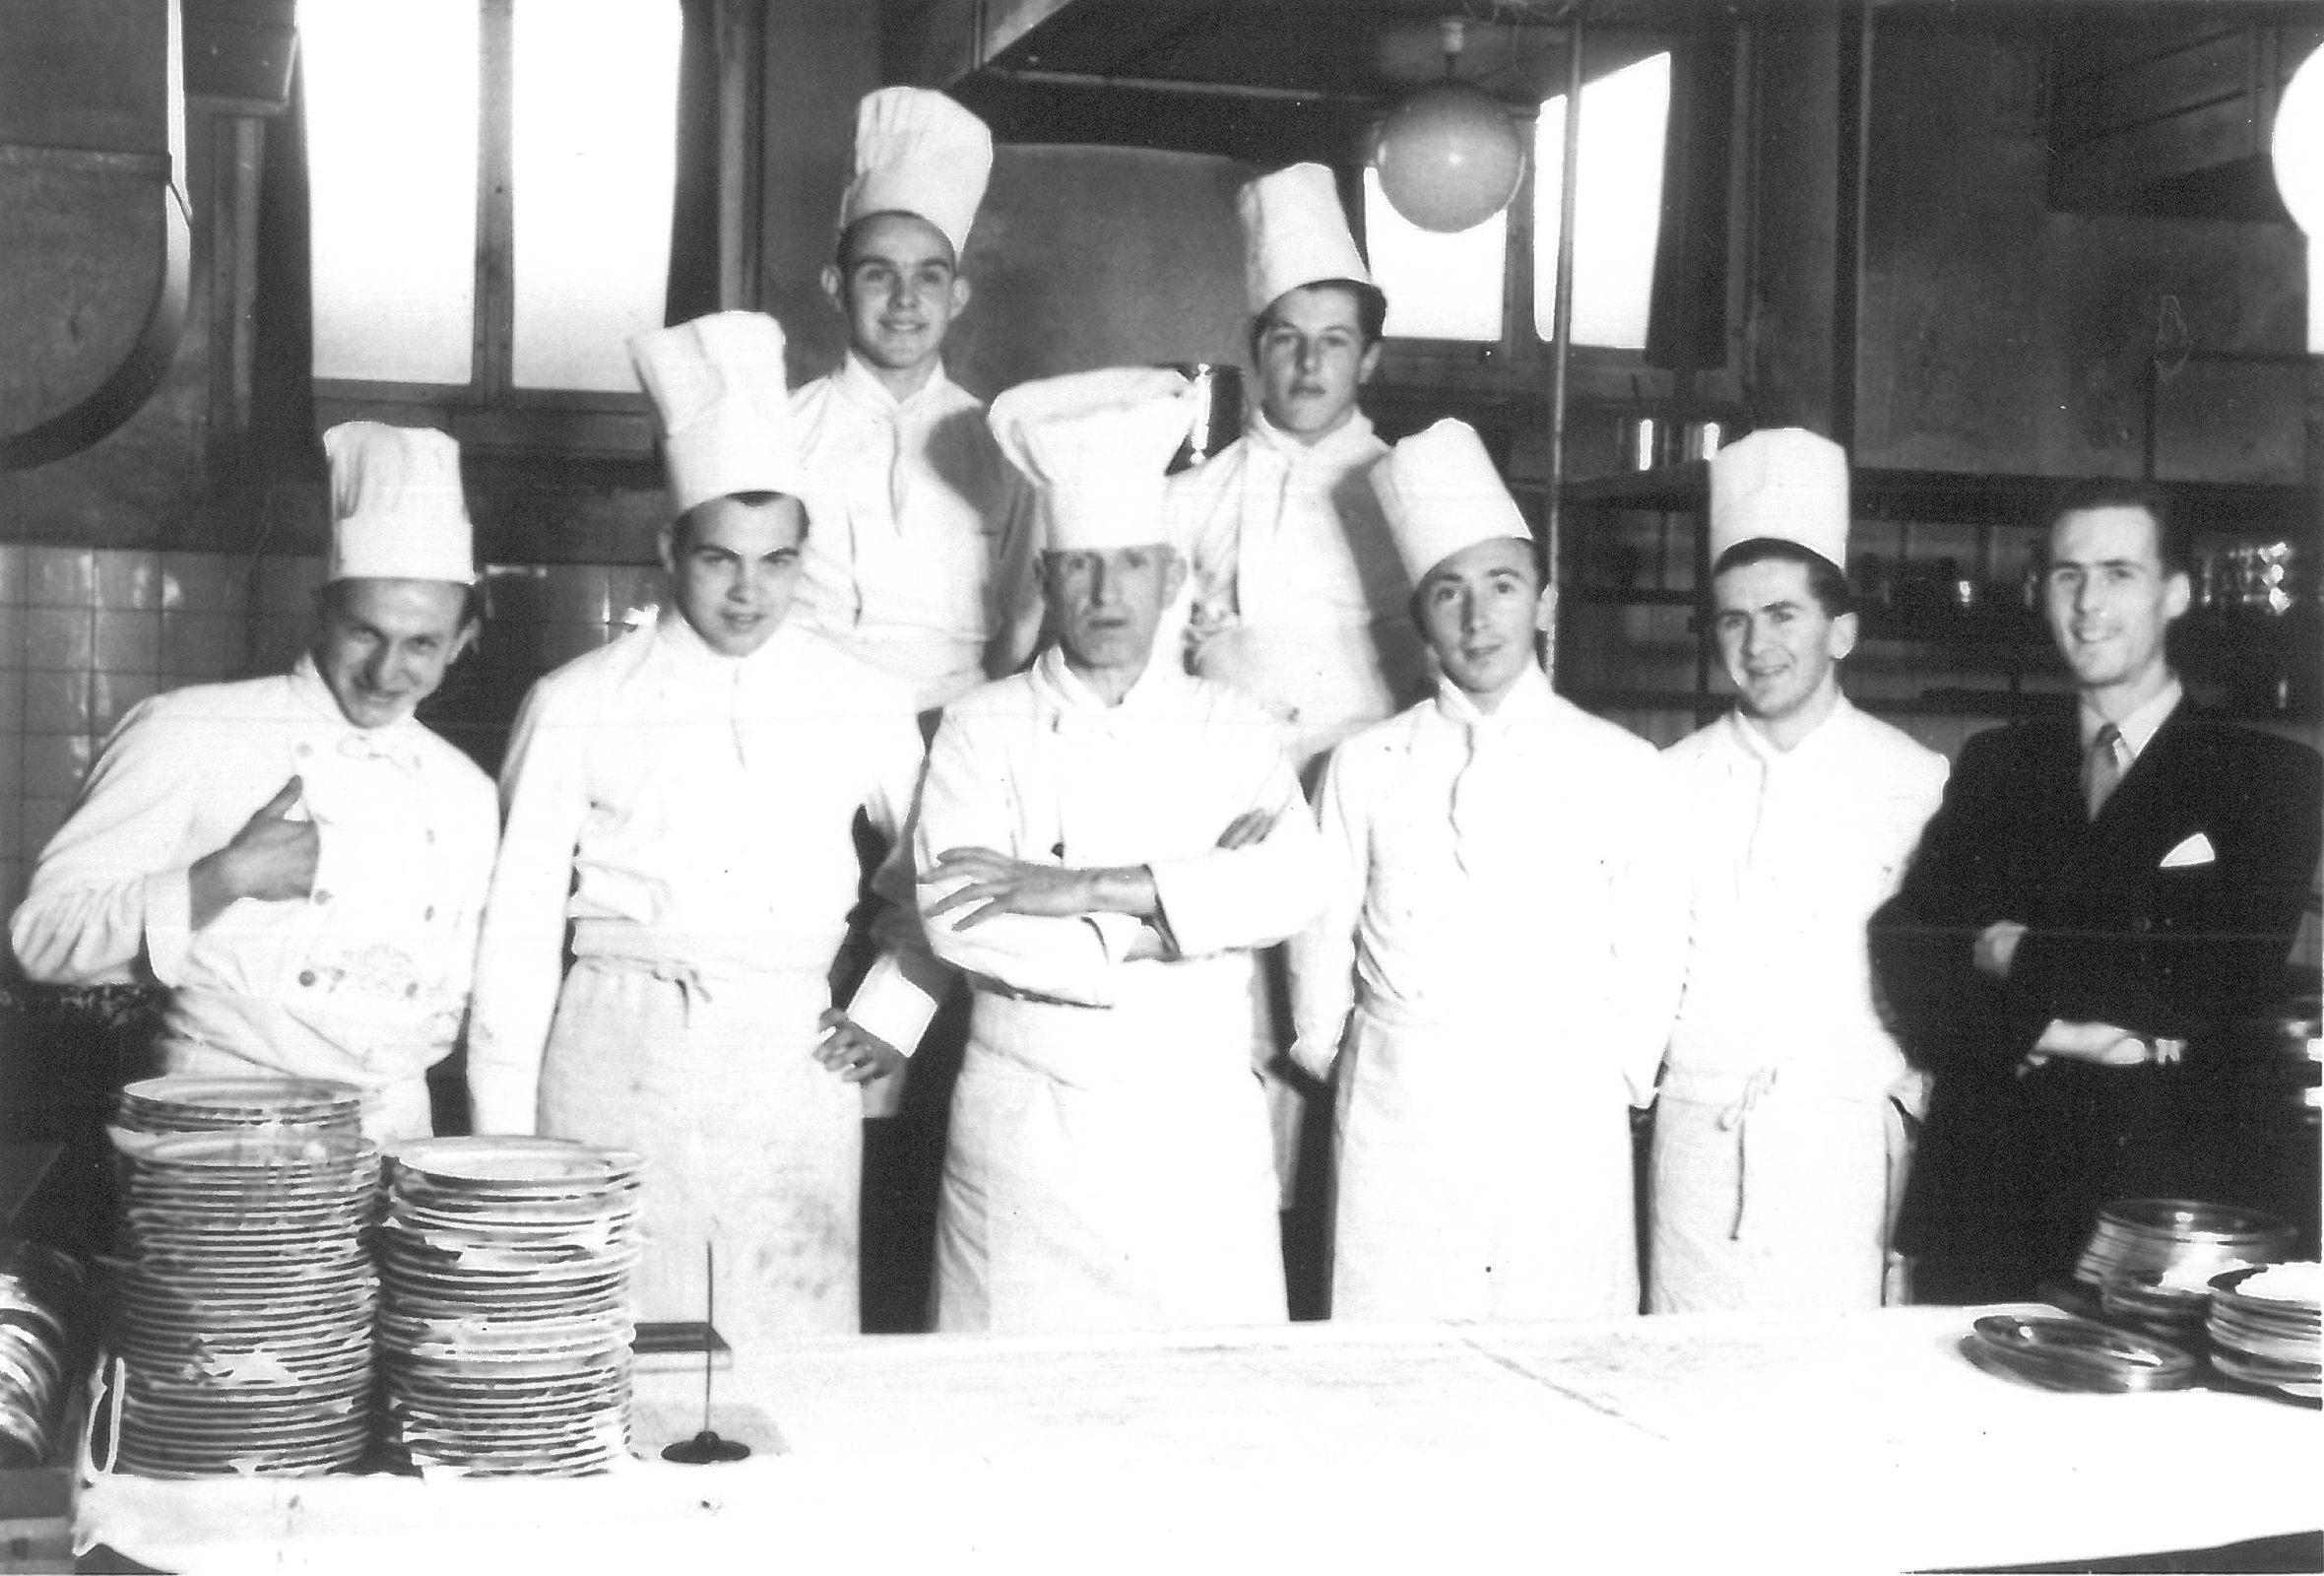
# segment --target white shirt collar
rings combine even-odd
[[[780,660],[780,654],[800,638],[797,607],[756,650],[743,657],[729,656],[710,647],[674,604],[665,607],[656,623],[653,636],[663,654],[684,674],[731,674],[739,667],[754,671]]]
[[[1368,447],[1374,440],[1374,426],[1360,409],[1352,411],[1346,421],[1311,445],[1271,424],[1256,403],[1246,417],[1245,435],[1256,447],[1276,453],[1295,465],[1306,459],[1335,463]]]
[[[1030,671],[1045,698],[1061,710],[1077,713],[1110,714],[1138,710],[1173,684],[1176,678],[1159,641],[1141,673],[1118,705],[1109,706],[1067,664],[1061,645],[1053,644],[1045,649]]]
[[[1848,729],[1856,710],[1843,693],[1839,693],[1830,712],[1809,733],[1788,750],[1780,748],[1737,706],[1731,707],[1727,715],[1730,735],[1739,748],[1764,767],[1772,769],[1820,755],[1822,742],[1841,737]]]
[[[1530,663],[1493,712],[1482,711],[1472,698],[1448,678],[1439,677],[1436,700],[1437,711],[1445,720],[1465,729],[1479,726],[1495,731],[1527,722],[1544,722],[1557,720],[1557,699],[1539,663]]]
[[[2183,687],[2174,672],[2158,693],[2115,724],[2130,758],[2136,760],[2183,697]],[[2087,754],[2106,720],[2085,701],[2078,708],[2079,735],[2083,751]]]
[[[833,377],[834,386],[857,403],[878,414],[893,416],[906,413],[930,401],[949,380],[940,359],[921,387],[908,397],[900,400],[851,346]]]
[[[421,737],[427,730],[410,712],[390,723],[371,728],[361,728],[348,718],[322,677],[312,651],[302,654],[290,675],[293,704],[306,711],[314,722],[362,741],[368,752],[417,768],[422,761]],[[347,747],[352,753],[365,753],[352,744]]]

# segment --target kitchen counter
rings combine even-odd
[[[949,1571],[1551,1568],[1880,1571],[2041,1561],[2194,1547],[2305,1531],[2324,1519],[2313,1493],[2324,1415],[2256,1396],[2202,1392],[2096,1397],[2039,1392],[1976,1370],[1956,1348],[1977,1309],[1902,1309],[1793,1321],[1680,1316],[1583,1325],[1378,1327],[1321,1324],[1196,1336],[1034,1341],[892,1336],[744,1354],[718,1378],[718,1427],[760,1448],[737,1466],[680,1469],[653,1460],[597,1479],[428,1481],[381,1477],[176,1484],[99,1476],[81,1496],[79,1536],[166,1568],[189,1570],[840,1569]],[[685,1436],[699,1425],[699,1375],[640,1374],[636,1424],[641,1449]]]

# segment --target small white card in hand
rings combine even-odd
[[[2159,868],[2171,869],[2203,865],[2216,862],[2216,852],[2206,833],[2198,831],[2178,844],[2163,857]]]

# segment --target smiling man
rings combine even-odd
[[[424,1071],[453,1050],[467,1006],[479,919],[498,832],[488,777],[412,715],[478,632],[470,537],[454,441],[440,432],[353,423],[326,432],[334,520],[329,580],[317,594],[318,637],[290,675],[175,690],[139,704],[112,735],[69,820],[48,845],[11,929],[18,958],[30,978],[55,984],[160,984],[170,991],[157,1051],[170,1073],[330,1078],[362,1087],[364,1130],[379,1139],[423,1136],[432,1130]]]
[[[1872,921],[1872,956],[1908,1051],[1937,1073],[1932,1102],[1899,1230],[1924,1301],[1982,1301],[2024,1297],[2070,1276],[2106,1201],[2141,1196],[2196,1198],[2297,1213],[2314,1209],[2314,1161],[2278,1175],[2263,1134],[2276,1094],[2250,1077],[2242,1030],[2287,992],[2287,954],[2324,835],[2324,795],[2317,756],[2306,747],[2208,718],[2190,707],[2167,655],[2167,632],[2191,603],[2186,548],[2172,527],[2166,494],[2147,483],[2108,482],[2079,486],[2062,499],[2049,526],[2043,612],[2079,697],[2074,716],[2027,721],[1970,739],[1902,889]]]
[[[1670,1021],[1677,900],[1663,764],[1646,743],[1553,693],[1535,651],[1550,606],[1528,528],[1474,431],[1449,420],[1399,443],[1371,476],[1415,590],[1412,615],[1444,671],[1436,695],[1341,744],[1324,772],[1318,810],[1332,873],[1323,917],[1291,948],[1299,1064],[1320,1078],[1342,1065],[1331,1316],[1337,1320],[1612,1318],[1639,1313],[1629,1106],[1646,1101]]]
[[[910,696],[901,684],[847,655],[792,618],[809,520],[789,423],[781,329],[762,315],[734,311],[638,337],[631,352],[662,420],[675,518],[661,540],[672,594],[659,622],[543,678],[520,712],[501,779],[508,825],[483,937],[470,1072],[478,1131],[557,1135],[633,1149],[649,1161],[638,1311],[651,1320],[701,1318],[705,1243],[719,1247],[718,1324],[739,1345],[858,1330],[859,1083],[895,1071],[926,1025],[938,973],[912,942],[909,877],[890,867],[901,924],[843,1013],[832,1007],[827,976],[859,890],[852,827],[860,812],[893,848],[901,839],[923,758]]]
[[[972,1031],[953,1101],[937,1235],[937,1328],[997,1334],[1280,1322],[1286,1314],[1265,1106],[1248,1061],[1252,952],[1292,933],[1314,913],[1315,833],[1274,723],[1247,697],[1184,673],[1154,642],[1185,570],[1161,520],[1162,472],[1191,423],[1184,378],[1167,370],[1122,368],[1023,384],[997,399],[992,420],[1006,453],[1040,486],[1046,592],[1058,640],[1026,673],[991,684],[949,709],[932,749],[916,843],[929,944],[974,984]]]
[[[981,402],[949,378],[941,361],[945,340],[972,294],[960,264],[994,160],[990,133],[978,118],[938,92],[898,87],[876,90],[859,104],[853,179],[843,200],[836,255],[821,277],[824,293],[848,324],[849,346],[841,365],[792,396],[808,506],[817,523],[803,552],[799,617],[851,654],[903,680],[924,711],[936,708],[1022,662],[1034,635],[1027,494],[994,445]]]
[[[1650,1184],[1650,1312],[1875,1308],[1883,1302],[1892,1178],[1903,1175],[1904,1111],[1919,1115],[1916,1085],[1875,1004],[1863,926],[1894,890],[1944,787],[1945,758],[1851,705],[1840,691],[1840,665],[1856,647],[1859,624],[1843,570],[1849,522],[1847,461],[1838,444],[1798,428],[1754,432],[1711,460],[1711,621],[1721,661],[1738,693],[1732,711],[1667,752],[1684,817],[1674,827],[1690,886],[1683,993],[1659,1090]]]

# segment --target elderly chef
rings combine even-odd
[[[1864,927],[1897,886],[1946,782],[1945,758],[1851,705],[1840,691],[1839,666],[1857,643],[1857,621],[1843,569],[1849,521],[1847,458],[1838,445],[1803,429],[1756,432],[1717,454],[1711,464],[1712,624],[1721,660],[1738,692],[1733,710],[1667,752],[1684,818],[1674,823],[1690,882],[1683,993],[1660,1086],[1650,1184],[1649,1310],[1660,1312],[1874,1308],[1883,1301],[1887,1225],[1903,1167],[1902,1100],[1917,1107],[1916,1084],[1876,1007]]]
[[[1410,585],[1366,474],[1388,450],[1356,402],[1379,362],[1386,303],[1353,241],[1330,169],[1303,163],[1253,181],[1238,194],[1258,398],[1239,438],[1206,463],[1173,478],[1166,499],[1173,537],[1193,552],[1193,594],[1186,638],[1194,671],[1240,690],[1284,720],[1302,775],[1335,742],[1419,697],[1426,685],[1426,654],[1406,612]],[[1305,1093],[1284,1072],[1276,1024],[1277,970],[1260,973],[1253,1053],[1267,1085],[1284,1204],[1294,1201]]]
[[[996,401],[992,421],[1005,451],[1041,488],[1045,590],[1059,639],[1026,673],[985,687],[949,709],[933,747],[916,842],[930,945],[975,982],[973,1032],[955,1094],[937,1240],[937,1328],[997,1332],[1139,1328],[1281,1321],[1286,1313],[1266,1111],[1248,1060],[1252,950],[1287,937],[1311,917],[1317,877],[1316,835],[1273,720],[1243,695],[1185,674],[1155,643],[1156,628],[1185,572],[1165,534],[1160,495],[1164,467],[1190,425],[1185,380],[1167,370],[1116,369],[1023,385]]]
[[[991,439],[982,403],[947,376],[940,355],[951,325],[971,295],[959,264],[993,164],[992,138],[981,120],[940,93],[897,86],[874,91],[859,104],[853,179],[844,196],[836,260],[822,272],[823,290],[846,318],[850,344],[841,366],[792,395],[807,499],[815,526],[804,550],[799,596],[803,621],[851,653],[905,682],[921,709],[936,708],[1015,666],[1030,645],[1028,497]]]
[[[1677,882],[1660,845],[1668,827],[1666,772],[1650,745],[1556,696],[1535,655],[1549,603],[1528,528],[1472,429],[1448,420],[1400,442],[1371,476],[1413,582],[1415,619],[1444,670],[1436,695],[1339,745],[1326,767],[1317,810],[1333,870],[1323,916],[1292,948],[1299,1063],[1321,1078],[1342,1057],[1332,1300],[1333,1318],[1545,1318],[1633,1316],[1639,1309],[1630,1108],[1647,1099],[1674,1004]]]
[[[672,602],[656,624],[551,673],[535,687],[518,719],[502,776],[507,829],[484,931],[470,1068],[478,1131],[557,1135],[636,1149],[649,1162],[639,1310],[650,1319],[701,1317],[705,1242],[719,1246],[718,1321],[742,1342],[857,1331],[860,1101],[852,1083],[894,1067],[919,1038],[932,999],[910,950],[877,962],[843,1013],[832,1010],[826,976],[860,885],[850,828],[860,809],[888,839],[901,837],[923,755],[906,688],[790,620],[807,519],[785,391],[782,333],[770,317],[730,311],[637,337],[631,355],[661,418],[675,519],[661,539]]]
[[[441,432],[355,422],[326,432],[334,519],[328,581],[318,592],[316,641],[289,675],[182,689],[146,700],[122,719],[67,821],[47,846],[11,930],[19,961],[33,980],[65,984],[157,983],[169,989],[159,1050],[171,1073],[330,1078],[362,1087],[364,1131],[382,1139],[427,1135],[432,1127],[424,1072],[453,1049],[468,1003],[478,924],[492,867],[498,822],[488,777],[412,715],[478,632],[470,528],[461,492],[457,444]]]

